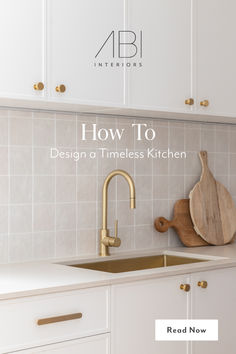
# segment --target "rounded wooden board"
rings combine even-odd
[[[208,167],[207,160],[207,151],[201,151],[199,155],[202,163],[202,173],[200,181],[198,182],[190,193],[190,211],[195,230],[204,240],[213,245],[223,245],[229,243],[233,238],[236,231],[236,208],[231,196],[227,190],[220,182],[216,181]]]
[[[184,199],[176,201],[174,208],[174,216],[173,220],[168,220],[163,217],[156,218],[154,223],[156,230],[163,233],[167,231],[171,226],[175,229],[181,241],[185,246],[190,247],[196,247],[205,246],[209,244],[205,241],[195,232],[191,218],[189,208],[189,199]]]

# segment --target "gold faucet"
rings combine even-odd
[[[130,208],[133,209],[135,208],[135,188],[133,179],[131,177],[126,171],[122,170],[115,170],[110,173],[109,173],[104,182],[103,189],[103,196],[102,219],[102,228],[100,231],[100,255],[103,256],[108,256],[109,254],[109,247],[119,247],[121,243],[121,241],[117,234],[118,225],[118,221],[116,219],[115,226],[115,237],[113,237],[109,236],[109,231],[107,228],[107,201],[108,187],[111,180],[114,176],[119,175],[124,177],[128,183],[129,184],[130,194]]]

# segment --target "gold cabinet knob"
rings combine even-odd
[[[207,281],[199,281],[198,284],[199,287],[203,288],[207,288],[208,284]]]
[[[34,89],[40,91],[44,89],[44,84],[41,82],[37,82],[39,83],[34,84]]]
[[[62,84],[57,86],[56,85],[55,91],[56,89],[56,92],[64,93],[66,90],[66,86]]]
[[[192,98],[188,98],[190,99],[186,99],[185,102],[186,105],[193,105],[194,103],[194,99]]]
[[[180,289],[186,292],[189,292],[190,290],[190,285],[188,284],[181,284],[180,287]]]
[[[200,102],[200,105],[204,107],[210,106],[209,105],[209,101],[208,100],[204,100]]]

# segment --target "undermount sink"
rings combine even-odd
[[[172,266],[203,262],[208,260],[203,259],[184,257],[169,255],[157,255],[155,256],[150,256],[133,258],[114,260],[99,261],[90,263],[77,264],[73,264],[69,266],[88,269],[98,271],[113,273],[118,273],[134,271],[155,268],[169,267]]]

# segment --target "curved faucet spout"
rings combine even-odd
[[[103,229],[107,229],[107,211],[108,187],[110,182],[113,177],[119,175],[124,177],[128,183],[130,191],[130,208],[133,209],[135,208],[135,186],[132,178],[126,171],[122,170],[114,170],[107,176],[104,182],[103,189],[103,208],[102,227]]]
[[[108,187],[110,182],[113,177],[119,175],[125,178],[129,186],[130,198],[130,208],[133,209],[135,208],[135,187],[134,182],[132,178],[126,171],[122,170],[114,170],[107,176],[104,182],[103,189],[103,195],[102,218],[102,227],[100,235],[101,235],[100,248],[100,255],[105,256],[109,255],[109,248],[107,247],[112,246],[119,247],[120,243],[121,242],[115,242],[114,239],[120,240],[116,237],[109,237],[109,231],[107,228],[107,211]]]

